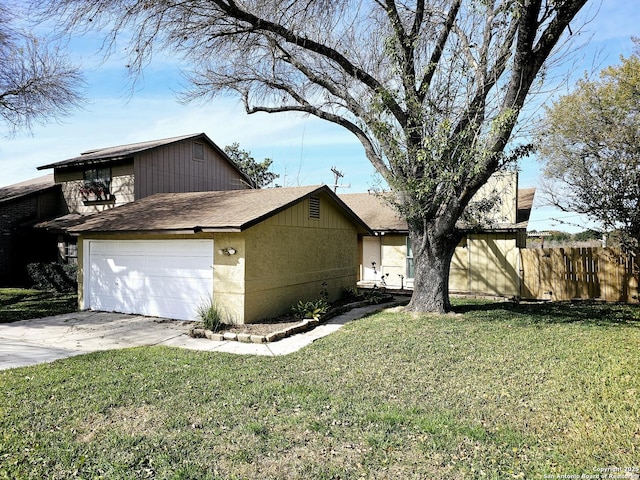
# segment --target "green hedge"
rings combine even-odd
[[[32,263],[27,266],[27,271],[35,289],[54,291],[62,293],[72,293],[77,291],[77,265],[54,263]]]

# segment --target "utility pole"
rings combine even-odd
[[[338,192],[337,191],[337,188],[350,188],[350,184],[346,185],[341,185],[338,183],[340,178],[344,178],[342,177],[344,176],[342,172],[338,171],[336,167],[332,167],[331,170],[334,174],[334,193]]]

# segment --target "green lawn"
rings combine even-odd
[[[0,372],[0,478],[296,479],[393,479],[558,478],[562,475],[599,475],[606,468],[640,469],[640,308],[591,304],[528,305],[461,303],[455,315],[414,317],[401,313],[382,313],[354,322],[297,353],[284,357],[268,358],[188,351],[163,347],[140,348],[90,354],[43,365]]]
[[[77,294],[63,294],[52,292],[28,289],[10,288],[0,288],[0,323],[3,323],[65,313],[72,312],[77,310]]]

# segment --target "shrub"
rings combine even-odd
[[[382,303],[386,300],[387,296],[385,292],[375,288],[366,292],[365,297],[366,301],[370,304],[375,305]]]
[[[35,289],[42,290],[53,291],[61,293],[73,293],[77,291],[77,265],[54,263],[32,263],[27,265],[27,271]]]
[[[352,301],[360,300],[364,298],[364,295],[359,291],[357,287],[349,287],[343,289],[341,299],[347,301],[354,300]]]
[[[205,328],[214,332],[218,331],[223,323],[224,324],[222,311],[210,298],[209,300],[201,304],[197,308],[197,313],[198,317],[202,322]]]
[[[324,314],[328,311],[329,305],[325,299],[321,298],[314,301],[306,301],[308,302],[299,301],[298,304],[293,306],[292,310],[298,317],[303,318],[315,319],[317,320]]]

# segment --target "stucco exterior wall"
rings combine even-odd
[[[381,242],[381,272],[385,277],[385,281],[388,286],[400,287],[402,285],[406,285],[407,269],[407,235],[386,234],[379,237]]]
[[[214,286],[213,301],[223,314],[226,323],[245,324],[245,287],[246,251],[245,233],[217,233],[213,235],[214,241]],[[232,247],[235,251],[235,255],[227,255],[220,250]]]
[[[463,293],[486,294],[505,296],[519,296],[519,260],[516,233],[490,233],[470,235],[464,238],[457,247],[452,258],[449,281],[449,288],[452,293]],[[381,271],[383,275],[390,274],[386,277],[386,283],[389,287],[412,286],[412,281],[407,276],[406,247],[406,235],[398,234],[388,234],[372,238],[379,240],[381,255]],[[399,274],[405,276],[402,280]]]
[[[355,287],[359,256],[356,226],[346,217],[326,198],[320,196],[320,219],[309,219],[309,200],[303,201],[245,231],[246,253],[244,322],[248,323],[286,313],[300,300],[319,299],[325,281],[330,300],[339,298],[345,288]]]
[[[249,323],[276,316],[290,311],[292,306],[300,300],[313,300],[319,298],[325,281],[330,300],[338,299],[346,288],[355,286],[359,256],[357,228],[328,198],[320,197],[320,219],[309,219],[309,200],[295,205],[242,232],[184,235],[89,234],[80,236],[78,243],[79,277],[79,307],[85,308],[83,296],[84,288],[84,239],[132,240],[151,240],[213,238],[214,258],[213,301],[225,317],[225,321],[236,323]],[[226,255],[223,250],[230,248],[235,250],[234,255]]]

